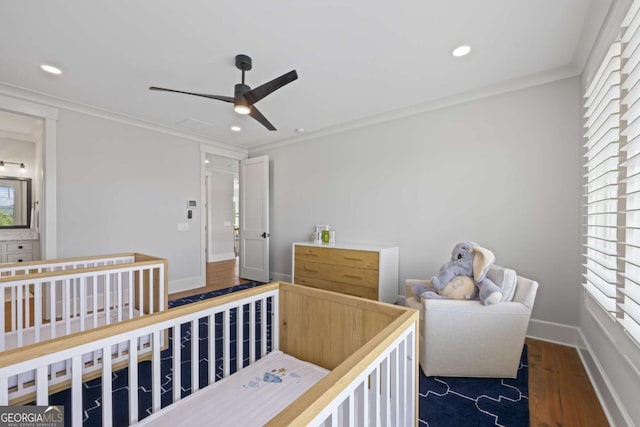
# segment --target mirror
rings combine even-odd
[[[32,193],[31,186],[31,178],[5,177],[0,177],[0,229],[17,228],[30,228],[31,212],[31,197]]]

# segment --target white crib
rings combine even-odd
[[[112,356],[99,358],[94,366],[102,373],[102,424],[109,427],[113,422],[112,375],[116,359],[124,357],[128,359],[128,390],[138,390],[138,355],[148,353],[151,357],[152,414],[148,421],[180,419],[180,411],[189,411],[188,400],[196,398],[218,383],[215,364],[207,363],[208,386],[199,391],[200,365],[199,358],[200,327],[206,323],[207,353],[209,361],[215,360],[216,346],[222,346],[222,381],[233,380],[234,376],[278,350],[298,359],[328,370],[325,376],[276,413],[268,415],[266,426],[309,425],[317,426],[358,425],[412,426],[417,424],[417,312],[411,309],[285,283],[273,283],[84,332],[57,340],[45,342],[0,355],[0,405],[10,404],[18,391],[10,386],[10,379],[30,372],[35,381],[27,385],[35,390],[37,405],[48,405],[52,385],[59,374],[71,382],[72,408],[64,408],[74,426],[82,426],[83,412],[82,405],[83,357],[88,354],[107,354]],[[181,387],[173,387],[172,404],[161,410],[161,351],[166,346],[167,334],[178,337],[183,323],[189,326],[191,345],[191,395],[182,402]],[[173,384],[180,384],[181,350],[173,344],[171,373]],[[129,424],[138,423],[138,393],[128,393]],[[215,398],[197,407],[215,417],[217,404]],[[237,412],[248,416],[252,402],[243,401]],[[68,367],[63,373],[52,375],[51,366],[62,364]],[[237,340],[231,344],[231,318],[236,320],[234,332]],[[237,356],[233,366],[229,357],[233,351]],[[215,317],[223,320],[216,328]]]
[[[38,343],[165,310],[167,306],[167,260],[137,253],[104,256],[29,262],[13,264],[0,264],[0,319],[4,333],[0,335],[0,351],[8,351]],[[33,398],[33,391],[22,385],[34,381],[31,375],[25,375],[21,378],[13,377],[9,385],[21,391],[15,395],[14,403],[24,402]],[[90,367],[97,364],[98,355],[94,354],[84,357],[88,379],[97,375]],[[58,376],[54,389],[69,386]],[[52,371],[60,372],[64,366],[53,366]]]

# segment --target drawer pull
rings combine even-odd
[[[23,249],[23,245],[19,245],[18,248],[19,249]]]
[[[363,278],[362,276],[346,274],[342,275],[347,278],[357,279],[362,280]]]
[[[18,259],[17,262],[23,262],[23,259]]]
[[[345,257],[342,259],[350,261],[355,261],[360,262],[364,260],[362,258],[350,257]]]

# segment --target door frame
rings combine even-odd
[[[240,150],[236,151],[231,149],[207,144],[200,144],[200,199],[201,201],[200,230],[201,241],[200,246],[200,255],[201,275],[203,286],[206,286],[206,271],[207,257],[205,252],[206,246],[207,230],[205,230],[207,210],[206,212],[205,202],[207,198],[205,187],[205,181],[206,167],[205,162],[207,154],[216,155],[240,161],[248,158],[248,150]]]
[[[59,109],[32,102],[6,96],[0,93],[0,110],[42,119],[44,123],[42,149],[41,155],[43,159],[42,169],[43,173],[43,183],[42,199],[40,202],[40,259],[55,259],[57,255],[57,190],[56,167],[57,124],[59,116]]]

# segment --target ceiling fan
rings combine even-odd
[[[235,85],[234,97],[189,92],[163,88],[153,86],[149,88],[151,90],[172,92],[203,97],[222,101],[234,104],[234,111],[240,114],[247,114],[259,122],[264,126],[271,131],[277,130],[256,107],[254,104],[278,89],[294,81],[298,78],[297,72],[293,70],[278,77],[253,89],[249,86],[245,84],[245,71],[251,70],[252,66],[252,59],[246,55],[240,54],[235,57],[235,66],[242,71],[242,82]]]

